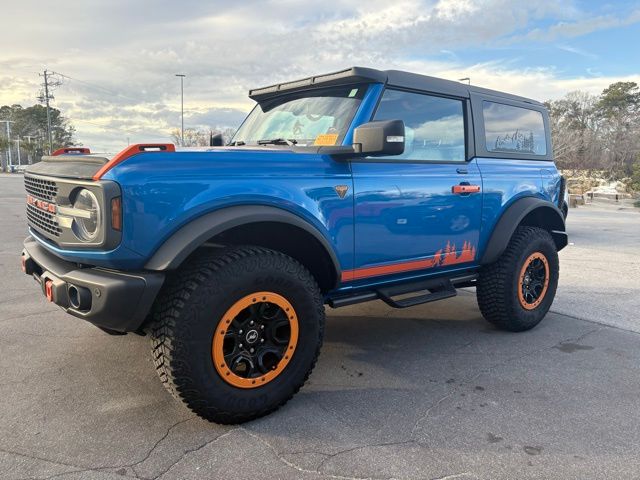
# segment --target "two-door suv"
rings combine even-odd
[[[417,74],[356,68],[252,90],[249,95],[257,103],[226,147],[219,136],[212,137],[212,148],[176,150],[172,144],[135,144],[110,159],[94,156],[85,148],[64,149],[28,168],[24,176],[29,236],[24,242],[22,269],[37,280],[48,301],[112,334],[130,332],[149,334],[157,373],[165,386],[199,416],[221,423],[242,422],[274,411],[302,387],[316,362],[323,337],[325,306],[338,307],[378,299],[398,309],[455,296],[456,288],[475,286],[481,315],[499,328],[514,331],[528,330],[540,322],[552,305],[558,281],[558,251],[568,244],[562,212],[564,181],[554,166],[547,110],[538,101]]]

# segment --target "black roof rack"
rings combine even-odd
[[[426,91],[467,98],[473,93],[505,98],[537,105],[542,105],[538,101],[519,96],[434,77],[397,70],[389,70],[385,71],[361,67],[352,67],[347,69],[331,73],[309,77],[302,79],[250,90],[249,97],[257,102],[261,102],[287,93],[306,90],[322,86],[345,85],[356,83],[382,83],[396,87]]]

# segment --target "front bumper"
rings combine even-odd
[[[65,261],[50,252],[30,236],[24,242],[24,248],[22,254],[22,268],[25,273],[32,276],[40,285],[43,293],[48,299],[70,314],[88,321],[101,328],[117,332],[137,331],[147,316],[164,281],[164,274],[156,272],[123,272],[91,267],[82,267],[75,263]]]

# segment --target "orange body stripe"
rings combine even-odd
[[[470,262],[474,260],[476,255],[476,248],[468,242],[464,242],[462,252],[458,255],[456,255],[455,245],[448,243],[446,247],[437,251],[433,257],[428,259],[409,261],[386,265],[367,267],[343,271],[341,277],[342,282],[352,281],[364,278],[387,275],[409,271],[419,270]]]

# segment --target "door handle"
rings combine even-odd
[[[480,192],[481,188],[479,185],[461,184],[460,185],[456,185],[452,186],[452,193],[455,194],[465,194],[476,193]]]

